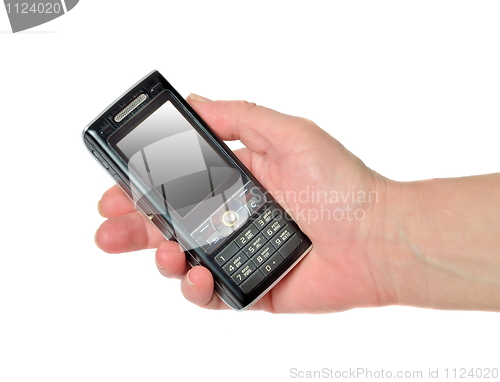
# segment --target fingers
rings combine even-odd
[[[118,253],[127,252],[156,247],[165,240],[164,238],[154,225],[140,212],[135,211],[123,215],[111,218],[102,223],[95,235],[95,241],[98,247],[104,251],[110,253]]]
[[[133,212],[110,218],[103,223],[96,232],[95,241],[99,248],[109,253],[120,253],[158,247],[155,257],[157,267],[161,274],[170,278],[182,278],[181,289],[185,297],[191,302],[203,308],[214,309],[226,308],[226,306],[220,299],[214,291],[214,283],[212,275],[206,268],[199,266],[193,268],[187,273],[189,266],[186,260],[185,255],[180,246],[176,242],[166,241],[153,224],[139,211]]]
[[[98,204],[98,208],[100,215],[107,218],[111,218],[136,211],[135,205],[130,199],[122,190],[116,183],[114,186],[113,186],[104,193],[101,199]]]
[[[293,138],[296,147],[296,142],[301,142],[297,138],[297,134],[301,135],[312,127],[319,128],[309,121],[277,112],[273,110],[244,101],[211,101],[199,96],[191,94],[187,99],[190,104],[213,129],[222,140],[239,140],[251,150],[259,154],[269,154],[272,160],[284,153],[289,154],[291,146],[286,143]]]
[[[218,309],[226,307],[214,291],[214,281],[212,275],[206,268],[199,266],[194,267],[190,269],[190,267],[186,260],[185,255],[180,246],[174,242],[165,242],[160,244],[156,252],[156,265],[161,274],[170,278],[182,278],[181,285],[181,289],[186,299],[195,304],[201,307],[211,309]]]
[[[216,309],[227,307],[214,292],[214,283],[212,275],[206,268],[199,266],[193,268],[187,273],[189,268],[184,253],[179,245],[173,241],[168,242],[143,214],[136,211],[106,220],[96,232],[95,240],[98,247],[109,253],[116,253],[127,252],[150,248],[158,247],[155,258],[158,269],[162,275],[171,278],[182,278],[181,287],[184,296],[193,303],[203,308]]]
[[[170,278],[182,278],[186,273],[189,266],[186,260],[185,255],[178,243],[171,241],[165,241],[158,246],[155,257],[157,267],[161,274]]]
[[[189,301],[203,308],[212,309],[224,309],[228,307],[226,306],[214,291],[214,281],[210,272],[205,268],[201,266],[196,266],[191,268],[181,282],[181,289],[184,296]]]
[[[98,204],[99,213],[108,220],[102,223],[95,235],[95,241],[98,247],[104,251],[110,253],[118,253],[127,252],[156,247],[165,240],[155,226],[141,213],[137,211],[134,204],[118,185],[114,185],[104,193]]]

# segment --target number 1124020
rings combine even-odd
[[[30,4],[26,3],[6,3],[7,13],[26,14],[42,13],[45,14],[58,14],[63,12],[63,10],[60,3],[55,2],[53,3],[48,3],[41,2],[37,3]]]

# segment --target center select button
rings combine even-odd
[[[216,230],[225,236],[229,236],[231,234],[239,227],[246,222],[249,216],[248,212],[245,208],[243,204],[235,200],[229,200],[226,204],[215,213],[211,218],[212,223]]]
[[[236,225],[238,218],[238,217],[237,213],[231,210],[228,210],[224,212],[221,218],[223,224],[229,227],[232,227]]]

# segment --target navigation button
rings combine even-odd
[[[205,252],[210,253],[211,253],[224,242],[225,238],[218,232],[216,232],[208,238],[207,241],[209,243],[209,247],[205,249]]]
[[[191,234],[192,237],[197,239],[199,237],[203,237],[206,241],[209,238],[216,232],[210,220],[207,220],[197,229]]]
[[[238,219],[238,215],[234,211],[230,210],[228,210],[224,212],[221,219],[223,224],[229,227],[234,227]]]
[[[197,238],[196,241],[200,246],[203,250],[206,250],[210,245],[204,237],[201,236]]]
[[[248,210],[250,214],[251,215],[256,212],[259,208],[263,206],[265,203],[266,202],[265,197],[261,199],[258,199],[254,197],[248,201],[245,206]]]
[[[241,226],[247,221],[249,215],[243,204],[235,200],[229,200],[226,204],[217,211],[210,219],[215,229],[225,236],[228,236],[236,230]]]

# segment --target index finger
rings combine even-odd
[[[314,123],[305,119],[291,116],[245,101],[211,101],[199,96],[191,94],[187,99],[190,104],[216,133],[223,140],[239,140],[252,151],[259,154],[268,155],[273,160],[283,154],[290,154],[290,149],[300,150],[302,144],[308,144],[307,136],[311,127],[319,129]]]

